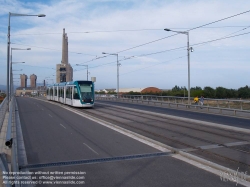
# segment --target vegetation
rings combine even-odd
[[[192,98],[193,97],[198,96],[199,97],[203,95],[206,98],[215,98],[219,99],[232,98],[240,98],[245,99],[250,98],[250,87],[246,86],[245,87],[241,87],[238,89],[229,89],[222,87],[216,87],[215,89],[211,87],[207,86],[202,89],[201,87],[197,86],[196,87],[192,87],[190,90],[190,94]],[[144,96],[145,95],[149,95],[168,96],[187,97],[188,93],[188,92],[187,88],[183,87],[180,87],[176,85],[176,86],[171,89],[172,90],[163,91],[159,93],[147,92],[149,93],[143,93]],[[134,92],[132,91],[128,93],[125,94],[136,95],[142,95],[142,93],[138,92]],[[116,92],[111,92],[107,94],[116,94]],[[104,92],[102,93],[98,93],[101,94],[105,94]]]

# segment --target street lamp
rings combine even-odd
[[[12,64],[22,63],[26,63],[24,62],[12,62],[12,51],[15,50],[31,50],[31,48],[11,48],[11,57],[10,55],[11,59],[10,62],[11,60],[10,73],[10,93],[11,97],[13,93],[12,94],[13,88],[13,81],[12,83],[13,79],[12,81],[13,77],[12,73],[13,75],[12,70]],[[11,99],[12,98],[8,99],[11,100]]]
[[[9,60],[10,54],[10,17],[13,16],[31,16],[44,17],[47,15],[41,14],[33,15],[25,14],[13,13],[9,12],[8,27],[8,33],[7,38],[8,36],[7,47],[7,93],[8,109],[9,112],[9,82],[10,82],[9,78],[10,80],[9,76],[10,68],[9,70],[10,58]]]
[[[113,54],[109,53],[102,52],[102,54],[115,55],[117,56],[117,98],[119,98],[119,65],[121,65],[118,60],[118,54],[116,53],[111,53]]]
[[[88,73],[89,75],[88,69],[88,65],[75,64],[78,66],[86,66],[87,68],[87,82],[88,80]]]
[[[166,29],[168,28],[164,29],[165,31],[169,31],[178,33],[187,35],[187,46],[188,62],[188,102],[189,106],[191,104],[190,101],[190,51],[193,52],[193,48],[191,47],[189,47],[189,32],[187,31],[174,31],[170,29]]]

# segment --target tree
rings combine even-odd
[[[204,97],[209,98],[215,98],[215,94],[216,96],[215,92],[216,93],[214,89],[208,86],[206,87],[204,87],[203,91]]]
[[[242,87],[238,89],[238,96],[241,98],[250,98],[250,89],[247,85],[244,87]]]
[[[216,98],[222,99],[223,98],[227,98],[227,94],[226,91],[227,89],[223,87],[217,87],[216,90]]]

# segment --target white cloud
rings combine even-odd
[[[190,28],[198,26],[245,11],[250,2],[240,1],[181,1],[130,1],[47,1],[43,3],[25,2],[13,0],[7,1],[0,0],[1,5],[0,12],[0,21],[5,22],[6,26],[0,26],[0,57],[0,74],[6,76],[6,52],[8,12],[13,12],[33,14],[40,13],[46,14],[46,18],[16,17],[11,18],[11,42],[21,44],[12,46],[23,48],[31,46],[32,50],[24,54],[19,52],[13,57],[17,60],[21,59],[27,61],[27,65],[39,66],[43,68],[25,66],[23,73],[40,75],[39,80],[54,74],[53,69],[61,60],[62,29],[65,28],[69,38],[69,60],[72,65],[85,62],[95,58],[94,56],[76,54],[77,52],[102,56],[102,52],[114,53],[174,34],[163,30],[166,27],[181,31],[181,28]],[[210,85],[215,88],[217,81],[210,81],[219,79],[221,83],[226,85],[230,77],[221,77],[217,72],[234,72],[234,82],[227,86],[236,88],[249,83],[249,78],[240,72],[249,69],[246,59],[249,59],[249,46],[250,34],[238,37],[222,40],[202,46],[194,46],[195,51],[191,55],[191,72],[193,77],[203,76],[192,83],[202,86]],[[187,59],[183,58],[178,60],[153,66],[158,63],[186,55],[186,49],[174,51],[136,58],[125,61],[121,61],[122,65],[120,69],[121,73],[130,72],[138,69],[143,69],[127,75],[121,75],[121,85],[125,87],[138,87],[149,85],[164,88],[169,88],[173,85],[184,85],[187,81],[181,77],[187,77]],[[116,87],[116,57],[111,56],[87,63],[90,68],[91,76],[97,76],[97,86],[101,88]],[[119,59],[130,56],[134,56],[186,46],[187,39],[185,35],[181,34],[173,37],[119,53]],[[219,38],[242,29],[242,27],[227,27],[223,28],[196,29],[190,32],[190,45],[197,43]],[[212,27],[227,26],[245,26],[249,19],[249,13],[208,26]],[[106,32],[98,32],[82,33],[88,31],[136,30],[137,29],[163,29],[161,30]],[[83,73],[75,72],[74,79],[80,79],[85,78],[83,69]],[[99,66],[110,62],[115,62],[105,66]],[[0,84],[5,84],[6,80],[2,79]],[[249,29],[236,34],[250,31]],[[145,70],[143,68],[153,65]],[[215,78],[210,78],[212,73]],[[167,83],[163,80],[167,79]]]

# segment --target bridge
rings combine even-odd
[[[6,100],[0,106],[1,124],[0,166],[3,174],[1,181],[2,186],[71,186],[75,184],[79,186],[189,186],[250,186],[250,113],[246,106],[248,102],[239,102],[238,107],[232,108],[239,101],[228,101],[226,108],[217,100],[215,106],[207,103],[203,106],[187,105],[184,98],[165,98],[150,96],[129,96],[120,98],[103,96],[96,96],[95,108],[91,109],[75,108],[47,100],[43,97],[17,97],[12,99],[8,110]]]

